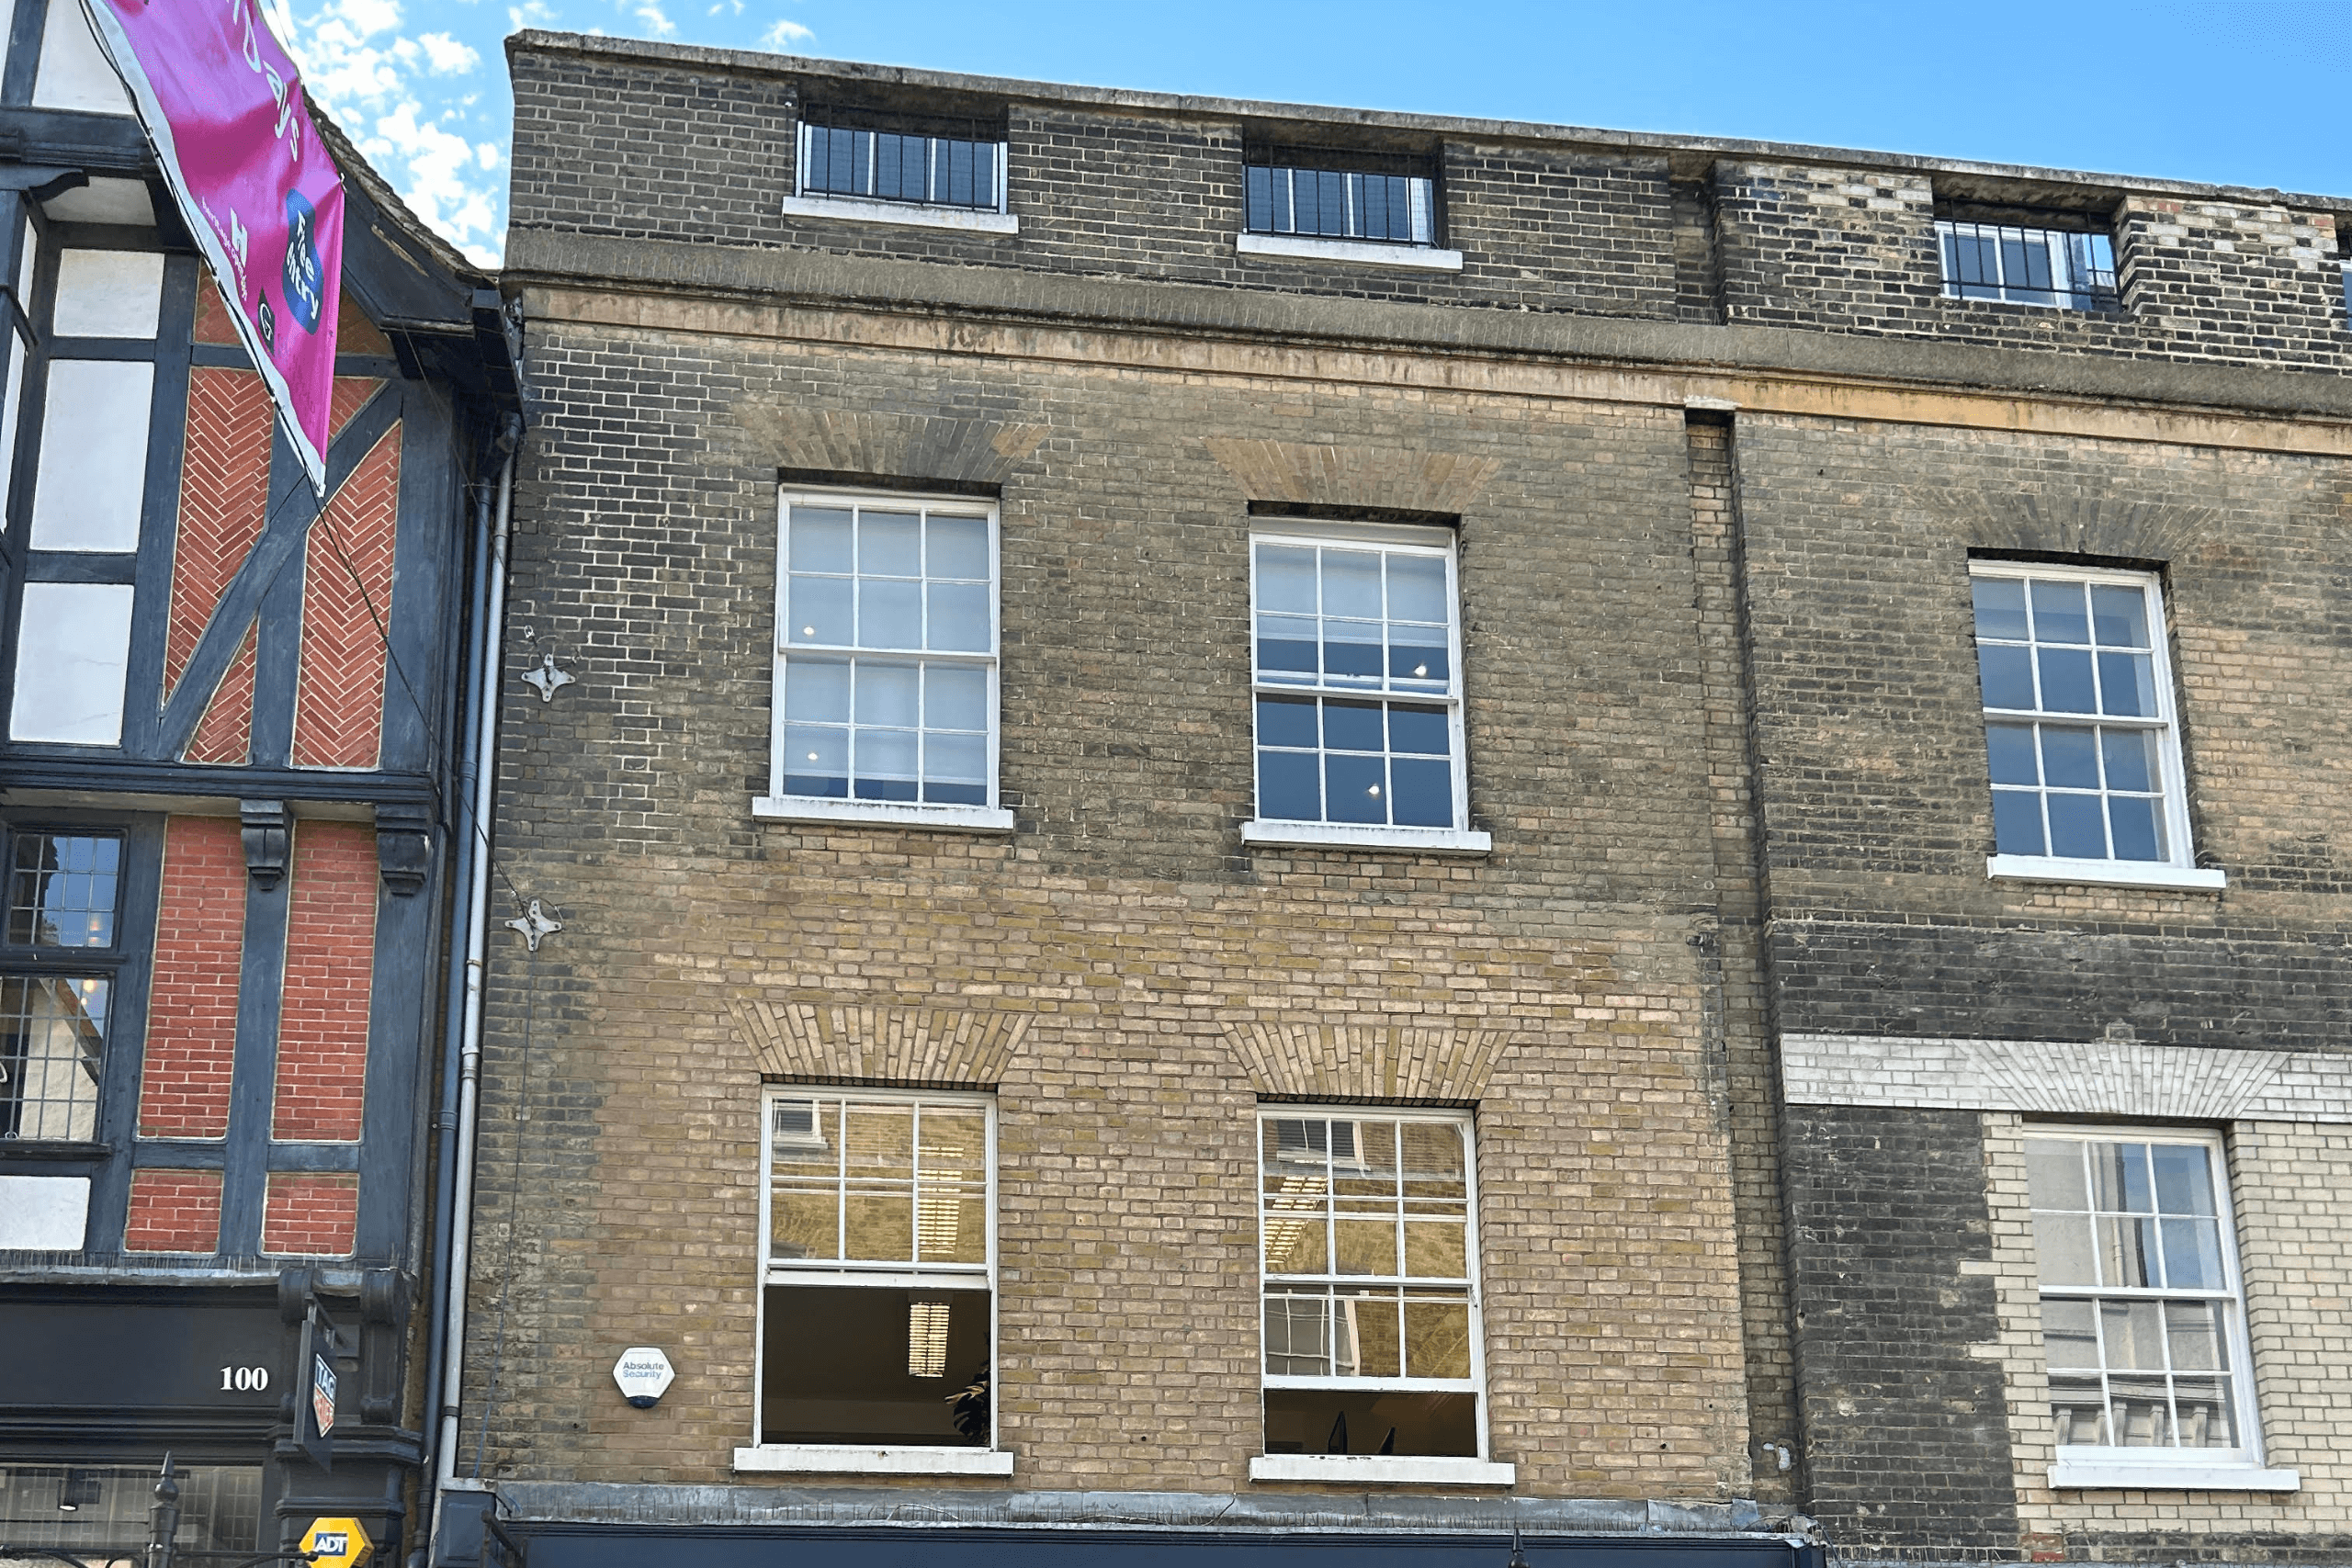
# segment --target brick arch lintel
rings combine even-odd
[[[1223,1027],[1224,1037],[1260,1095],[1283,1099],[1328,1099],[1344,1100],[1400,1100],[1467,1105],[1479,1100],[1495,1068],[1514,1041],[1511,1032],[1499,1029],[1469,1029],[1367,1019],[1356,1021],[1228,1021]]]
[[[1012,468],[1037,449],[1048,432],[1041,423],[1003,423],[976,419],[792,406],[759,400],[740,403],[735,412],[738,436],[749,462],[789,471],[889,478],[903,481],[937,481],[957,486],[1000,486]]]
[[[1368,447],[1209,436],[1204,442],[1211,457],[1232,476],[1249,500],[1340,507],[1362,507],[1459,515],[1470,510],[1472,502],[1502,466],[1498,458],[1404,448]]]
[[[992,1087],[1001,1082],[1029,1028],[1033,1015],[1021,1011],[933,1008],[882,1004],[845,1005],[777,998],[747,990],[728,998],[739,1043],[755,1058],[763,1077]]]

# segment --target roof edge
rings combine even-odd
[[[1550,125],[1540,123],[1097,87],[540,29],[524,29],[504,39],[508,56],[526,51],[561,53],[772,75],[811,76],[983,94],[1034,101],[1080,104],[1136,113],[1242,118],[1293,119],[1652,153],[1711,154],[1817,165],[1925,174],[1941,173],[2022,182],[2098,186],[2157,195],[2352,214],[2352,197],[2133,175],[1959,160],[1860,149]]]

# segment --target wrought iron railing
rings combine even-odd
[[[994,141],[807,123],[803,125],[800,152],[801,193],[995,211],[1002,210],[1003,145]]]
[[[1246,168],[1246,226],[1251,232],[1353,240],[1425,246],[1434,244],[1434,181],[1429,178],[1267,164]]]

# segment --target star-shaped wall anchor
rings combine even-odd
[[[544,914],[539,899],[530,899],[525,913],[503,923],[507,927],[517,931],[523,937],[529,952],[536,953],[544,938],[562,931],[565,923]]]
[[[554,653],[544,654],[539,667],[527,670],[521,678],[537,690],[543,703],[550,702],[557,690],[574,682],[576,678],[557,666]]]

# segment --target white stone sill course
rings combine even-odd
[[[751,804],[753,817],[763,821],[887,825],[953,831],[1011,833],[1015,829],[1014,816],[1009,809],[977,807],[907,805],[896,803],[847,800],[810,796],[755,797]]]
[[[1018,218],[1012,214],[974,209],[831,197],[788,197],[782,199],[780,209],[784,216],[922,227],[997,234],[1018,233]]]
[[[1250,1462],[1250,1480],[1260,1482],[1310,1482],[1354,1484],[1435,1484],[1508,1487],[1515,1484],[1516,1470],[1512,1464],[1459,1458],[1291,1454],[1256,1456]]]
[[[1241,824],[1244,844],[1347,850],[1392,851],[1463,855],[1484,855],[1491,852],[1491,835],[1476,830],[1252,819]]]
[[[2218,891],[2227,887],[2226,872],[2217,868],[2178,867],[2143,863],[2076,860],[2053,857],[1996,854],[1987,857],[1987,875],[1992,879],[2075,883],[2162,890]]]
[[[2052,1489],[2081,1490],[2290,1492],[2300,1491],[2299,1472],[2242,1465],[2159,1464],[2063,1460],[2049,1468],[2049,1483]]]
[[[1010,1476],[1013,1471],[1013,1457],[1010,1452],[973,1449],[775,1444],[735,1449],[732,1468],[738,1472],[776,1473]]]
[[[1463,252],[1424,246],[1245,232],[1236,235],[1238,255],[1265,259],[1344,263],[1425,271],[1461,272],[1464,263]]]

